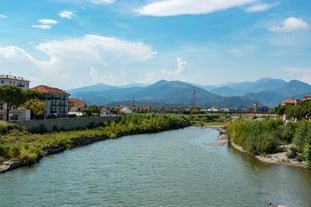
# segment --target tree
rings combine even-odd
[[[34,99],[29,99],[24,103],[20,106],[20,108],[27,109],[31,110],[31,117],[34,118],[38,119],[43,118],[45,109],[45,101],[41,100],[37,98],[32,98]]]
[[[89,116],[99,116],[100,114],[100,109],[97,107],[99,106],[93,105],[90,106],[86,109],[82,111],[87,114]]]
[[[0,87],[0,102],[5,103],[6,109],[6,120],[9,121],[9,113],[12,108],[20,106],[21,104],[25,102],[25,92],[20,88],[16,86],[12,85],[5,85]]]
[[[40,100],[44,100],[43,94],[37,91],[31,90],[27,90],[23,92],[25,92],[25,97],[27,100],[36,99]]]

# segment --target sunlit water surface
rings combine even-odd
[[[295,167],[281,166],[262,163],[251,157],[226,146],[211,146],[207,144],[217,142],[216,138],[218,134],[217,130],[189,127],[189,128],[153,134],[128,136],[115,140],[108,140],[72,150],[45,158],[35,165],[14,170],[0,175],[0,207],[51,206],[60,206],[64,207],[75,206],[160,206],[174,207],[185,206],[215,206],[246,207],[284,205],[291,207],[305,207],[311,206],[311,171]]]

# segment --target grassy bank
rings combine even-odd
[[[243,119],[230,123],[227,130],[230,142],[234,143],[240,146],[247,152],[253,155],[267,155],[276,153],[280,152],[285,149],[280,146],[284,145],[290,145],[292,146],[287,154],[288,158],[293,158],[299,161],[306,161],[308,168],[311,168],[311,123],[306,121],[295,122],[290,122],[286,124],[280,119],[271,119],[267,118],[262,120],[243,120]]]
[[[151,133],[190,126],[189,120],[184,115],[170,114],[133,114],[131,115],[123,116],[120,122],[106,122],[96,128],[62,132],[62,131],[50,133],[38,134],[32,133],[16,124],[12,124],[4,122],[0,122],[0,164],[8,160],[18,160],[23,165],[37,162],[38,160],[49,153],[53,153],[54,150],[61,151],[82,145],[88,144],[97,141],[107,139],[112,139],[126,135],[146,133]]]

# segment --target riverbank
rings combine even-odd
[[[207,126],[204,128],[208,128],[218,130],[219,134],[217,137],[218,142],[207,144],[210,146],[223,146],[227,144],[228,144],[229,140],[228,141],[228,136],[226,134],[226,125],[210,125],[212,126]]]
[[[261,155],[253,156],[257,159],[263,162],[267,163],[285,165],[299,167],[306,168],[307,163],[303,161],[301,162],[300,162],[294,159],[288,158],[287,154],[288,154],[290,149],[292,145],[285,145],[281,146],[284,150],[284,152],[282,152],[271,154],[265,155]],[[226,133],[226,125],[217,125],[213,126],[208,126],[207,128],[215,129],[219,131],[219,134],[217,138],[219,141],[215,143],[208,144],[208,145],[213,146],[222,146],[229,143],[229,145],[242,152],[247,153],[242,147],[234,143],[230,143],[228,139],[228,137]]]
[[[44,156],[42,156],[37,159],[30,162],[26,162],[20,159],[11,159],[4,161],[0,164],[0,173],[3,173],[13,169],[28,165],[31,165],[41,161],[39,160],[45,156],[48,156],[53,154],[60,153],[68,149],[73,149],[82,146],[88,145],[99,141],[103,141],[109,139],[109,137],[101,135],[98,136],[90,137],[83,137],[72,140],[72,142],[68,145],[60,144],[52,146],[50,146],[42,148],[42,149],[45,153],[44,152]]]
[[[299,162],[294,159],[292,159],[288,158],[286,154],[288,152],[279,152],[279,153],[264,155],[262,155],[252,156],[261,161],[266,163],[283,165],[299,167],[306,168],[306,162]],[[242,152],[249,154],[240,146],[234,143],[230,142],[230,146]]]
[[[182,115],[170,114],[135,114],[131,115],[123,116],[119,122],[108,122],[99,127],[92,129],[87,129],[74,131],[58,132],[39,134],[32,134],[16,124],[2,123],[0,142],[0,173],[6,172],[13,169],[27,165],[31,165],[39,162],[42,157],[61,152],[81,146],[87,145],[99,141],[118,138],[122,136],[137,134],[151,133],[182,128],[190,126],[190,122]]]

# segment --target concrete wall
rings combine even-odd
[[[21,121],[30,120],[31,115],[31,111],[27,109],[25,110],[21,110],[12,109],[9,113],[9,117],[10,121]],[[0,110],[0,120],[2,120],[6,121],[6,115],[7,111],[5,110]]]
[[[106,121],[118,121],[122,118],[119,116],[108,116],[104,117],[84,117],[74,118],[54,119],[35,120],[23,121],[16,121],[16,123],[30,130],[37,130],[41,128],[43,128],[47,130],[47,131],[60,130],[67,130],[81,128],[85,128],[91,125],[99,125]]]

